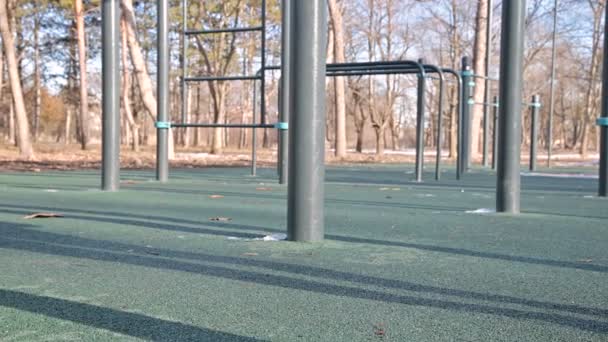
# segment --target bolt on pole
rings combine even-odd
[[[530,154],[529,167],[530,171],[536,171],[537,167],[538,134],[539,118],[539,111],[541,106],[539,94],[532,97],[532,103],[530,104],[531,116],[531,121],[530,144]]]
[[[605,20],[604,50],[603,73],[603,85],[602,108],[601,118],[597,120],[600,127],[600,157],[599,180],[599,197],[608,197],[608,20]],[[608,18],[608,6],[606,6],[606,18]]]
[[[167,183],[169,175],[169,164],[168,160],[169,144],[169,131],[170,127],[168,114],[169,110],[169,52],[168,29],[169,31],[168,20],[168,0],[157,0],[157,28],[158,32],[157,37],[158,70],[157,75],[157,163],[156,176],[158,181]]]
[[[526,0],[519,1],[505,1],[502,5],[501,63],[500,70],[500,91],[499,142],[497,176],[496,205],[497,212],[516,214],[520,212],[521,177],[520,172],[522,95],[523,81],[523,66],[524,34],[526,6]]]
[[[415,170],[417,182],[422,182],[424,165],[424,149],[425,117],[424,119],[425,111],[425,74],[418,74],[417,112],[416,135],[416,163]],[[423,59],[419,59],[418,63],[422,65],[424,63]]]
[[[289,135],[289,173],[288,196],[288,239],[292,241],[311,242],[322,241],[324,237],[324,190],[325,168],[324,162],[325,152],[325,89],[327,26],[326,4],[324,0],[293,0],[290,13],[293,24],[290,31],[293,44],[292,49],[290,74],[291,82],[289,88],[291,102],[290,119],[292,126]]]
[[[292,4],[292,0],[282,0],[282,20],[281,43],[281,70],[280,91],[281,97],[280,106],[280,121],[283,123],[288,123],[289,119],[290,100],[289,93],[291,57],[291,33],[289,28],[291,27],[291,16],[289,15]],[[281,129],[279,132],[278,154],[279,184],[286,184],[288,180],[288,157],[289,141],[287,129]]]
[[[107,191],[118,191],[120,184],[120,78],[119,70],[120,64],[119,56],[120,40],[119,32],[120,9],[118,0],[103,0],[102,9],[102,92],[102,115],[103,119],[102,128],[103,132],[102,137],[102,190]]]

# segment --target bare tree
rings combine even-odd
[[[19,67],[14,44],[13,33],[9,25],[8,5],[6,0],[0,0],[0,30],[5,54],[7,61],[7,66],[14,106],[17,130],[18,144],[21,158],[28,159],[32,159],[35,157],[32,145],[29,126],[23,95],[19,73]]]
[[[79,85],[80,95],[80,111],[81,135],[80,140],[82,149],[86,149],[88,147],[89,137],[89,113],[88,94],[87,71],[87,51],[85,34],[84,11],[82,0],[74,0],[74,12],[76,28],[76,33],[78,45],[79,75],[80,81]]]
[[[342,158],[346,156],[347,148],[346,125],[345,78],[341,77],[334,78],[335,104],[335,157]],[[334,59],[335,63],[345,63],[345,42],[343,16],[343,3],[336,0],[327,0],[330,13],[334,40],[333,49]]]

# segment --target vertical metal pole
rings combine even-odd
[[[324,163],[325,149],[325,89],[327,20],[325,0],[293,0],[290,14],[293,25],[290,33],[293,43],[291,52],[291,81],[289,89],[291,101],[290,120],[292,127],[289,136],[289,166],[288,205],[288,238],[292,241],[322,241],[324,237],[324,189],[325,167]]]
[[[168,122],[169,102],[169,61],[168,22],[168,0],[157,0],[157,22],[158,37],[157,44],[158,56],[157,89],[157,117],[158,122],[164,124]],[[160,124],[157,128],[157,180],[161,182],[168,182],[169,165],[168,161],[169,127],[161,127]]]
[[[602,108],[601,118],[597,121],[600,127],[600,156],[599,179],[599,197],[608,197],[608,20],[605,20],[604,49],[603,74],[603,85]],[[608,6],[606,6],[606,18],[608,18]]]
[[[501,63],[500,68],[500,94],[499,139],[496,205],[497,212],[511,213],[515,214],[520,212],[520,194],[521,180],[520,171],[522,95],[523,77],[524,26],[525,22],[526,0],[519,1],[504,1],[502,7]]]
[[[463,94],[462,90],[463,86],[462,79],[460,73],[457,78],[457,96],[458,100],[457,107],[457,115],[458,119],[457,132],[457,145],[456,168],[456,179],[459,180],[461,179],[461,171],[460,167],[461,163],[461,155],[460,151],[461,141],[461,126],[462,118],[463,104],[463,100],[462,96]]]
[[[531,118],[530,153],[530,162],[529,166],[531,171],[536,171],[537,159],[538,130],[539,118],[539,111],[541,104],[539,95],[535,95],[532,97],[531,110]]]
[[[425,74],[418,74],[417,113],[416,136],[416,163],[415,167],[416,179],[417,182],[422,182],[423,178],[424,160],[425,118],[424,119],[425,111],[425,83],[426,81]],[[418,63],[422,65],[424,63],[423,59],[419,59]]]
[[[290,11],[292,0],[282,0],[282,21],[281,44],[281,69],[280,92],[281,96],[280,107],[280,119],[281,123],[289,123],[290,96],[289,87],[290,82],[291,52],[291,20]],[[288,150],[289,146],[288,133],[287,129],[281,128],[279,132],[278,154],[279,184],[286,184],[288,180]]]
[[[550,86],[550,90],[549,111],[547,129],[547,141],[546,143],[548,156],[547,161],[547,166],[551,167],[553,147],[553,124],[555,99],[555,88],[557,49],[556,43],[557,31],[557,26],[558,18],[557,16],[558,0],[554,0],[553,22],[552,45],[552,54]]]
[[[261,73],[260,78],[260,109],[261,121],[263,124],[267,124],[266,101],[266,23],[266,0],[261,0],[261,46],[260,59],[261,57],[260,65],[261,63],[260,70]]]
[[[102,73],[103,77],[102,84],[103,91],[102,98],[103,123],[102,126],[103,133],[102,148],[102,190],[107,191],[118,191],[120,184],[120,103],[119,99],[120,93],[120,76],[119,72],[120,66],[119,54],[120,42],[119,29],[120,9],[118,0],[103,0],[102,9]]]
[[[442,155],[443,133],[443,120],[442,120],[444,105],[444,91],[445,85],[443,73],[439,70],[438,74],[439,76],[439,103],[437,123],[437,142],[436,163],[436,167],[435,178],[438,182],[441,178],[441,163]]]
[[[487,21],[487,26],[486,39],[487,45],[486,49],[485,70],[485,89],[483,119],[484,134],[483,137],[483,161],[482,163],[484,167],[488,167],[489,161],[489,138],[490,134],[489,130],[490,126],[489,121],[490,113],[491,85],[489,77],[490,77],[491,56],[492,40],[493,10],[493,0],[488,0]]]
[[[182,36],[181,69],[181,94],[182,98],[181,115],[181,119],[182,123],[187,123],[188,95],[188,91],[186,79],[187,75],[187,60],[188,42],[188,38],[186,34],[188,26],[188,0],[183,0],[182,3]]]
[[[257,129],[252,127],[252,153],[251,172],[251,176],[255,177],[257,174]],[[254,125],[257,124],[257,81],[254,81],[253,90],[253,103],[252,122]]]
[[[462,120],[459,124],[462,126],[461,135],[461,151],[462,155],[461,160],[461,174],[466,173],[470,167],[471,163],[470,161],[471,143],[471,132],[472,124],[471,115],[472,99],[471,95],[474,84],[473,78],[473,74],[471,70],[471,65],[468,57],[462,57],[462,73],[463,85],[462,89],[463,93],[463,107]]]
[[[492,169],[496,171],[497,165],[498,140],[498,132],[499,132],[498,128],[499,120],[498,122],[499,112],[499,100],[497,96],[494,96],[493,101],[493,133],[492,138],[493,143],[492,152]]]

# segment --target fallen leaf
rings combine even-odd
[[[139,182],[132,180],[124,180],[126,181],[122,181],[121,184],[126,185],[130,185],[139,184]]]
[[[583,259],[577,260],[577,262],[582,263],[592,263],[593,261],[593,259],[589,258],[587,259]]]
[[[50,218],[58,218],[65,217],[61,214],[51,213],[33,213],[35,214],[28,215],[23,217],[23,219],[31,219]]]
[[[210,221],[221,222],[227,222],[232,221],[232,219],[228,217],[214,217],[209,219]]]
[[[374,334],[378,337],[382,338],[386,336],[386,332],[383,324],[379,323],[381,324],[378,324],[374,325]]]
[[[242,256],[246,256],[250,257],[253,256],[257,256],[260,254],[251,252],[250,253],[246,253],[242,254]]]
[[[212,199],[220,199],[225,197],[222,195],[210,195],[209,198]]]
[[[272,191],[272,188],[263,187],[259,187],[255,189],[258,191]]]

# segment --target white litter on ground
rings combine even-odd
[[[58,190],[54,189],[46,189],[45,192],[54,193],[60,192]]]
[[[236,241],[257,241],[274,242],[283,241],[287,239],[287,234],[278,233],[277,234],[273,234],[269,235],[259,238],[249,239],[234,237],[230,237],[226,238],[229,240]]]
[[[495,213],[495,210],[486,208],[482,208],[476,210],[466,211],[467,214],[490,214]]]
[[[522,176],[527,177],[538,177],[561,178],[584,179],[597,179],[600,177],[597,175],[582,174],[564,173],[541,173],[535,172],[533,173],[521,173]]]

